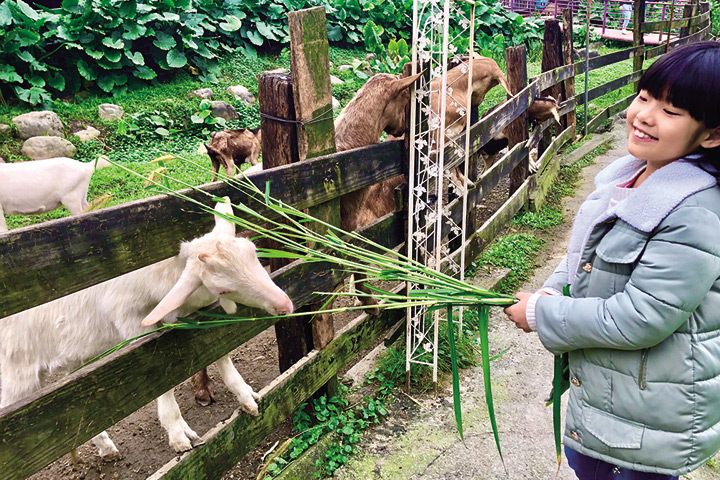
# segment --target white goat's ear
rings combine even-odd
[[[141,322],[141,326],[152,326],[160,321],[169,314],[179,308],[187,299],[201,284],[200,279],[196,276],[184,270],[178,281],[152,311]]]
[[[234,237],[235,233],[235,224],[217,215],[215,217],[215,226],[213,230],[215,232],[228,234]],[[232,206],[229,197],[223,197],[226,203],[218,202],[215,207],[215,211],[227,215],[232,215],[233,213]]]
[[[557,123],[560,123],[560,117],[559,112],[557,108],[553,107],[552,112],[552,114],[554,118]]]
[[[396,90],[399,92],[412,85],[424,72],[424,71],[414,75],[403,78],[397,79],[395,86]]]

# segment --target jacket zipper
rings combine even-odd
[[[644,349],[641,354],[640,369],[638,379],[638,384],[640,389],[643,390],[646,388],[646,370],[647,366],[648,354],[649,353],[648,349]]]

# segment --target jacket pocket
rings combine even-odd
[[[593,407],[587,405],[583,405],[586,430],[604,444],[612,448],[637,449],[641,448],[645,426],[637,423],[622,419],[618,417]]]
[[[596,257],[588,286],[587,296],[597,296],[603,298],[608,298],[624,289],[636,264],[644,251],[648,238],[633,235],[623,229],[615,228],[609,231],[599,242],[595,251]]]

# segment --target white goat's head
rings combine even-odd
[[[235,237],[235,229],[234,224],[219,216],[215,216],[216,225],[212,232],[186,243],[181,246],[181,255],[187,259],[185,267],[178,281],[162,300],[142,322],[143,327],[153,325],[182,306],[198,288],[204,287],[214,295],[227,300],[252,307],[260,308],[272,315],[283,315],[292,313],[293,309],[292,301],[272,280],[267,272],[259,262],[254,244],[247,239]],[[218,203],[214,209],[221,214],[232,214],[232,207],[228,204]]]

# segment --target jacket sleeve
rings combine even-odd
[[[648,348],[661,342],[681,326],[698,307],[720,276],[720,220],[717,215],[704,208],[691,206],[673,210],[657,228],[647,245],[623,290],[606,299],[541,296],[536,303],[536,318],[539,337],[546,348],[556,354],[578,349],[595,348],[609,348],[630,350]]]
[[[548,278],[544,283],[542,288],[551,288],[558,291],[558,292],[562,292],[563,286],[568,283],[567,264],[567,255],[565,255],[559,263],[555,270]]]

